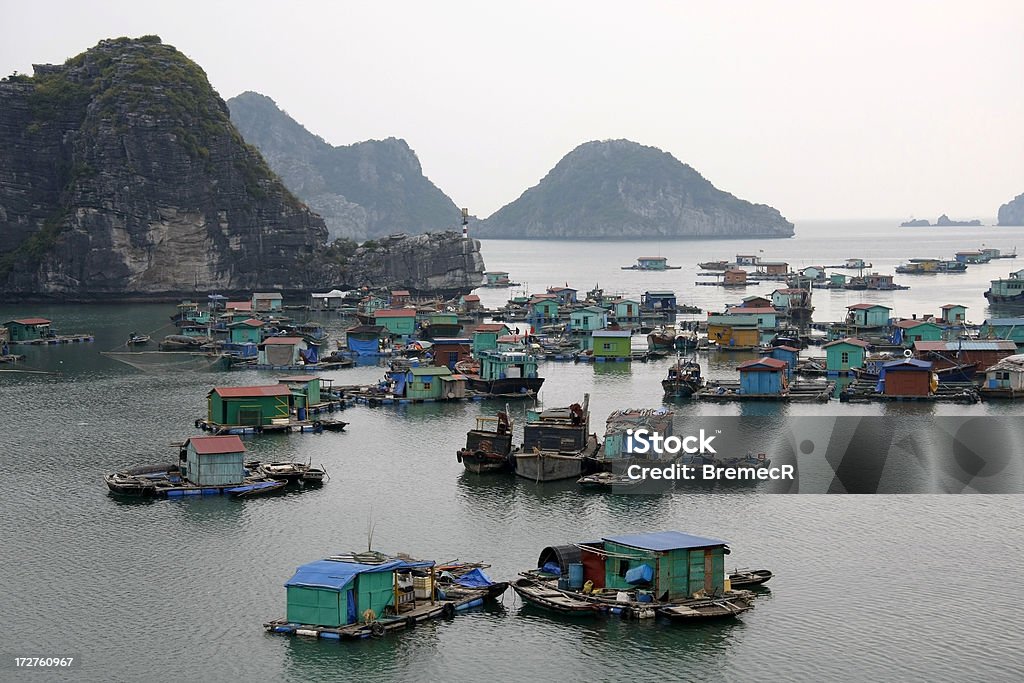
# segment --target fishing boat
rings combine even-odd
[[[699,346],[700,338],[696,331],[690,330],[682,330],[677,332],[674,341],[674,347],[677,352],[682,352],[695,350]]]
[[[719,271],[724,271],[730,266],[729,262],[722,260],[712,261],[698,263],[699,268],[704,270]]]
[[[674,349],[677,336],[677,332],[673,326],[657,326],[647,336],[649,350],[669,350]]]
[[[688,360],[679,359],[676,364],[669,368],[666,379],[662,380],[662,385],[665,395],[671,397],[688,398],[701,389],[704,384],[700,366],[695,360]]]
[[[516,474],[536,482],[570,479],[578,479],[584,472],[587,462],[592,460],[600,448],[596,434],[589,434],[589,394],[585,394],[582,405],[574,403],[570,407],[529,411],[524,431],[522,448],[514,454]]]
[[[322,483],[326,477],[326,471],[323,467],[315,468],[308,463],[298,463],[290,461],[267,463],[257,461],[246,462],[246,468],[253,472],[260,474],[269,479],[287,481],[285,482]]]
[[[748,588],[760,586],[770,580],[774,575],[770,570],[764,569],[758,569],[754,570],[736,568],[729,575],[730,583],[733,588]]]
[[[699,621],[718,618],[732,618],[753,608],[754,593],[733,587],[724,570],[724,555],[729,552],[725,541],[695,536],[676,531],[654,533],[607,536],[598,541],[546,547],[541,551],[536,568],[522,572],[511,587],[526,603],[562,614],[591,617],[606,615],[618,615],[638,619],[662,618],[671,621]]]
[[[128,345],[140,345],[147,344],[151,341],[151,337],[148,335],[144,335],[136,333],[132,333],[129,337],[126,343]]]
[[[476,473],[499,472],[511,470],[513,463],[512,457],[515,450],[513,443],[513,422],[507,407],[495,416],[477,416],[475,429],[467,431],[466,447],[457,451],[457,460],[462,463],[468,471]]]
[[[301,565],[286,583],[286,617],[264,623],[263,628],[270,633],[328,640],[359,639],[382,636],[390,632],[413,627],[424,621],[440,618],[451,619],[458,613],[497,599],[508,589],[508,582],[495,582],[483,571],[489,565],[465,563],[438,564],[433,561],[419,561],[404,555],[387,555],[371,551],[338,555]]]
[[[583,476],[577,480],[577,484],[584,489],[603,491],[627,491],[635,488],[639,486],[643,483],[643,479],[636,477],[631,477],[626,474],[607,471],[602,471]]]

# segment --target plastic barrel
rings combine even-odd
[[[580,563],[568,563],[568,583],[570,589],[578,589],[582,588],[583,582],[583,565]]]
[[[305,420],[307,415],[306,410],[307,409],[301,407],[297,409],[297,417],[299,421],[303,421]]]

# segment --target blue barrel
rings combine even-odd
[[[650,582],[653,578],[653,568],[646,564],[642,564],[628,571],[627,571],[624,578],[626,582],[632,585]]]
[[[580,589],[583,585],[583,565],[580,563],[568,563],[568,583],[570,589]]]
[[[569,589],[569,583],[568,579],[564,577],[560,577],[558,580],[558,589],[565,590]]]
[[[300,422],[306,420],[307,413],[305,408],[301,407],[297,409],[297,417]]]

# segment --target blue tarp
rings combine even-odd
[[[708,547],[726,545],[726,541],[710,538],[696,536],[676,531],[665,531],[643,534],[635,534],[606,537],[603,540],[635,548],[654,551],[666,551],[676,549]]]
[[[462,586],[472,588],[478,588],[490,586],[494,583],[481,569],[476,568],[456,579],[456,583]]]
[[[324,588],[342,591],[358,574],[391,571],[401,569],[425,567],[433,566],[434,562],[409,562],[401,560],[393,560],[380,564],[363,564],[330,560],[319,560],[298,567],[293,577],[286,582],[285,587],[296,586],[315,588]]]
[[[560,577],[561,573],[560,565],[556,562],[547,562],[541,567],[541,571],[546,573],[555,575]]]

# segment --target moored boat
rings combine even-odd
[[[467,431],[466,447],[457,451],[457,458],[469,472],[479,473],[509,471],[513,465],[512,457],[515,450],[513,443],[513,421],[507,408],[495,416],[477,416],[475,429]]]
[[[589,394],[585,394],[583,405],[573,404],[568,407],[529,412],[524,431],[522,449],[514,454],[516,474],[536,482],[578,478],[584,473],[585,466],[597,453],[599,446],[596,434],[589,434]]]
[[[676,364],[669,368],[666,379],[662,380],[662,385],[665,395],[671,397],[688,398],[701,389],[704,383],[699,363],[694,360],[685,360],[679,359]]]
[[[736,568],[729,575],[730,583],[733,588],[748,588],[760,586],[770,580],[774,575],[770,570],[764,569],[758,569],[754,570]]]

